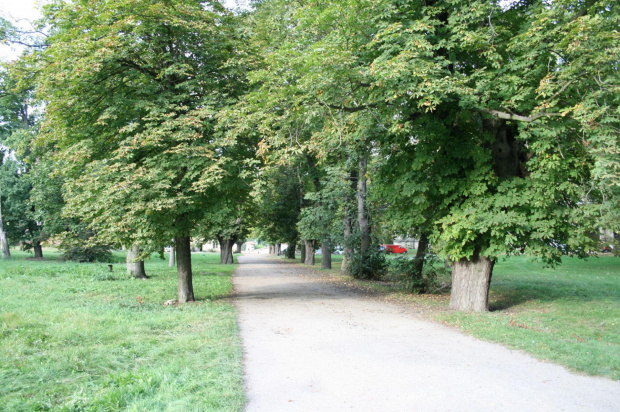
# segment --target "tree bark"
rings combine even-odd
[[[3,227],[3,221],[1,213],[1,208],[0,211],[0,246],[2,250],[2,258],[4,259],[9,258],[11,257],[10,250],[7,237]]]
[[[322,269],[332,269],[331,250],[331,246],[330,242],[323,242],[321,248],[322,246],[322,261],[321,265]]]
[[[304,264],[309,265],[315,265],[314,240],[304,240],[305,246],[305,257]]]
[[[370,235],[370,226],[367,212],[365,207],[367,188],[367,178],[366,176],[368,159],[365,155],[359,162],[358,188],[357,195],[358,217],[358,221],[361,237],[361,253],[364,254],[370,249],[371,240]]]
[[[353,223],[351,217],[347,216],[347,212],[345,209],[344,224],[344,242],[345,244],[343,250],[343,257],[341,265],[341,273],[347,273],[350,258],[353,253],[353,249],[350,247],[350,243],[349,238],[351,236],[353,228]]]
[[[275,254],[279,256],[281,255],[281,243],[277,243],[275,246]]]
[[[455,310],[471,312],[484,312],[489,310],[489,289],[494,265],[495,261],[484,257],[476,257],[470,260],[464,259],[453,262],[452,285],[450,307]]]
[[[37,258],[42,259],[43,257],[43,253],[42,249],[41,242],[37,240],[36,239],[33,243],[34,254],[34,258]]]
[[[237,241],[236,244],[237,248],[235,253],[241,253],[242,251],[242,246],[244,242],[242,241]]]
[[[174,244],[171,247],[169,254],[169,267],[174,267],[176,263],[176,261],[175,256],[176,252]]]
[[[269,247],[269,255],[271,255],[275,254],[275,244],[270,244]]]
[[[139,246],[134,244],[127,251],[127,255],[126,259],[127,265],[127,272],[135,278],[138,279],[149,279],[145,272],[144,261],[142,260],[138,260],[140,254],[140,250]]]
[[[225,239],[222,237],[217,237],[220,245],[220,264],[230,264],[234,263],[233,256],[233,248],[236,242],[236,238],[229,239]]]
[[[345,200],[345,204],[343,216],[344,230],[344,239],[343,258],[341,266],[341,273],[347,273],[349,262],[354,251],[351,245],[350,237],[352,236],[355,222],[352,213],[354,209],[352,205],[355,201],[355,197],[354,195],[357,191],[357,174],[355,170],[352,170],[349,178],[351,191],[349,196]]]
[[[290,242],[288,245],[286,253],[286,258],[291,259],[295,259],[296,245],[296,243],[294,242]]]
[[[423,272],[425,253],[428,246],[428,237],[426,233],[422,233],[419,240],[415,258],[414,268],[414,272],[416,276],[421,276]]]
[[[175,238],[175,245],[177,261],[178,291],[178,303],[184,303],[194,301],[194,297],[192,281],[191,249],[191,248],[189,235],[184,237]]]

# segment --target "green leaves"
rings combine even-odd
[[[241,186],[237,183],[239,166],[250,152],[240,147],[252,142],[231,137],[225,128],[217,128],[217,114],[243,92],[245,80],[238,64],[233,63],[241,53],[235,19],[217,2],[185,0],[143,2],[99,0],[95,2],[55,2],[48,6],[46,17],[52,28],[48,49],[41,56],[40,95],[48,101],[47,114],[42,141],[54,147],[53,156],[64,172],[65,215],[83,219],[96,231],[101,240],[123,244],[164,245],[173,237],[186,236],[203,218],[210,207],[218,207],[216,198],[225,197]]]

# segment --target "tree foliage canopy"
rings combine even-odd
[[[102,0],[67,3],[58,0],[46,8],[46,15],[52,27],[49,46],[42,55],[39,93],[48,103],[42,141],[55,146],[57,167],[69,176],[65,187],[68,204],[67,213],[81,216],[97,229],[101,238],[125,244],[161,242],[182,234],[189,234],[213,195],[213,188],[228,181],[231,162],[239,161],[226,155],[238,143],[234,137],[216,131],[216,117],[220,109],[234,100],[243,89],[244,73],[238,62],[241,52],[238,33],[230,15],[218,2],[184,1],[155,1],[143,2]]]

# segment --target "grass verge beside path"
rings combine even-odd
[[[386,299],[415,304],[424,315],[460,329],[481,339],[500,343],[512,348],[523,350],[539,359],[563,365],[575,371],[620,380],[620,258],[603,255],[585,260],[565,258],[562,265],[554,269],[548,268],[525,257],[513,257],[500,261],[495,265],[490,294],[491,312],[482,314],[462,313],[449,310],[449,294],[431,295],[414,295],[406,293],[398,283],[360,281],[339,275],[340,259],[335,260],[331,273],[343,282],[382,294]],[[316,265],[320,269],[320,257]]]
[[[146,270],[151,279],[142,282],[126,277],[124,264],[115,264],[113,273],[104,264],[82,264],[54,261],[53,254],[47,253],[48,260],[40,261],[26,260],[26,255],[13,251],[14,258],[0,263],[0,411],[56,410],[61,411],[157,411],[241,411],[245,403],[242,370],[242,353],[234,307],[226,300],[232,288],[230,276],[235,265],[219,265],[219,255],[193,254],[194,289],[197,302],[176,306],[163,306],[163,302],[176,297],[176,269],[167,267],[167,262],[155,258],[146,262]],[[125,259],[119,255],[115,260]]]
[[[456,326],[480,338],[504,344],[509,347],[523,350],[542,360],[548,360],[588,374],[608,377],[620,381],[620,259],[609,256],[587,259],[587,261],[565,258],[562,265],[555,269],[544,269],[541,264],[528,262],[522,257],[514,257],[504,262],[498,262],[494,271],[490,297],[491,312],[486,314],[468,314],[455,312],[440,314],[437,319]]]

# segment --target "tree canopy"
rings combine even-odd
[[[53,170],[64,218],[79,219],[103,242],[140,247],[147,253],[162,247],[172,239],[188,248],[189,236],[217,238],[226,250],[255,226],[272,242],[289,242],[289,252],[301,240],[311,255],[319,242],[326,251],[336,244],[344,246],[352,275],[372,278],[384,264],[375,252],[378,239],[401,234],[413,234],[453,265],[452,307],[463,310],[488,310],[488,290],[495,261],[502,256],[528,253],[554,265],[565,255],[588,256],[597,247],[591,233],[601,227],[619,231],[620,158],[619,23],[618,3],[610,0],[470,0],[430,0],[258,1],[243,13],[233,14],[216,1],[181,0],[53,1],[45,7],[44,21],[50,31],[42,48],[25,59],[24,81],[37,85],[36,94],[45,107],[44,119],[31,147],[37,149],[35,177]],[[192,300],[190,265],[179,262],[180,301]],[[0,116],[15,115],[18,101],[3,97]],[[18,123],[1,122],[2,133]],[[13,36],[10,26],[2,23],[5,36]],[[232,254],[222,255],[222,263],[232,262]],[[34,193],[45,193],[35,184]]]

